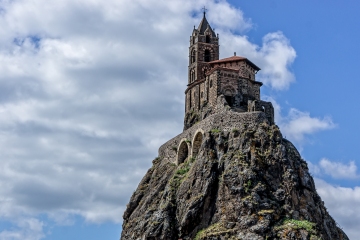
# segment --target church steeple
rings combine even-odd
[[[219,41],[218,37],[213,30],[210,25],[206,18],[206,10],[204,7],[204,14],[202,19],[197,29],[194,29],[190,38],[189,56],[188,77],[188,87],[186,91],[186,112],[190,111],[190,109],[198,110],[200,107],[201,99],[205,99],[205,95],[203,90],[200,90],[200,84],[205,81],[206,76],[206,72],[210,69],[210,62],[214,61],[219,59]]]
[[[203,18],[198,27],[198,29],[197,29],[199,34],[204,35],[207,29],[208,31],[209,29],[209,32],[212,37],[216,37],[216,35],[212,28],[211,28],[209,23],[208,22],[206,18],[206,9],[204,8],[205,9],[203,14]]]
[[[220,59],[219,58],[219,51],[218,38],[208,22],[206,18],[206,10],[204,7],[204,14],[202,19],[197,29],[194,28],[192,35],[190,38],[189,57],[189,67],[188,84],[192,84],[193,82],[201,80],[205,78],[205,73],[208,68],[208,62]]]

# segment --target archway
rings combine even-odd
[[[235,91],[230,87],[226,87],[223,91],[224,96],[226,101],[230,107],[233,107],[235,104],[235,98],[234,100],[235,93],[234,93]]]
[[[195,134],[192,142],[192,157],[196,157],[198,153],[200,148],[203,141],[203,134],[204,134],[203,130],[199,129]]]
[[[189,154],[188,144],[187,144],[185,140],[183,140],[180,144],[178,148],[177,157],[177,163],[180,164],[184,162],[187,158]]]

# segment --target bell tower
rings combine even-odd
[[[197,29],[194,28],[192,35],[190,37],[189,57],[188,78],[188,85],[201,80],[205,78],[205,73],[209,68],[209,62],[214,61],[219,59],[219,39],[209,24],[206,18],[206,9],[204,8],[203,18],[199,25]]]

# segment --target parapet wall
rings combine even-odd
[[[193,145],[194,143],[199,142],[197,134],[201,135],[201,139],[207,134],[213,130],[216,129],[223,131],[227,131],[232,132],[235,128],[241,131],[245,128],[254,126],[261,122],[267,122],[272,125],[268,120],[264,112],[250,112],[240,113],[229,111],[211,115],[205,119],[191,127],[162,145],[159,149],[159,157],[163,158],[163,160],[178,164],[178,160],[183,157],[179,155],[187,155],[191,157],[193,156],[193,150],[199,147]]]

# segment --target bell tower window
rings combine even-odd
[[[207,49],[206,48],[204,55],[204,61],[206,62],[210,62],[210,51]]]
[[[205,38],[206,42],[206,43],[210,43],[211,41],[210,40],[210,36],[208,35],[206,35],[206,40]]]

